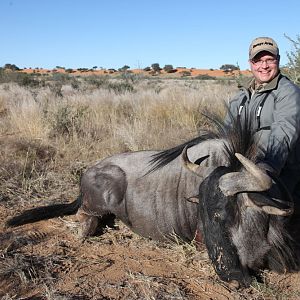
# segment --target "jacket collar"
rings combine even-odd
[[[259,92],[263,92],[275,89],[278,85],[278,82],[279,80],[282,76],[280,72],[279,71],[278,75],[265,85],[263,87]],[[254,84],[254,77],[249,77],[251,78],[247,78],[242,84],[241,82],[241,87],[245,88],[250,91]]]

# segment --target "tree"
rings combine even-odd
[[[5,64],[4,67],[4,69],[10,69],[8,70],[16,71],[21,70],[14,64]]]
[[[232,64],[225,64],[221,66],[220,69],[221,70],[223,70],[225,72],[231,72],[235,70],[237,70],[241,69],[237,66]]]
[[[288,53],[287,54],[288,59],[287,68],[283,70],[287,73],[287,74],[290,79],[295,83],[300,86],[300,35],[297,36],[295,41],[286,35],[284,36],[292,43],[294,50]]]
[[[172,65],[165,65],[163,69],[164,69],[164,71],[168,73],[172,73],[176,72],[176,70],[175,68],[174,70]]]
[[[131,68],[127,65],[122,66],[124,67],[118,69],[118,71],[123,72],[125,72],[129,69]]]
[[[153,70],[154,71],[158,73],[162,70],[161,69],[159,65],[159,63],[153,63],[151,66],[151,67]]]

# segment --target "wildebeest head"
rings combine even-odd
[[[265,267],[279,271],[294,268],[288,235],[285,229],[284,218],[293,213],[293,208],[285,190],[280,186],[277,190],[277,197],[285,200],[279,201],[274,197],[273,192],[274,180],[262,169],[241,154],[235,153],[236,160],[235,167],[203,167],[189,161],[185,149],[182,154],[182,159],[184,166],[202,178],[199,190],[199,215],[203,228],[198,228],[204,232],[205,244],[216,271],[222,280],[229,281],[235,280],[246,286],[250,284],[252,272]]]
[[[232,117],[232,126],[227,126],[221,119],[211,118],[217,124],[218,134],[224,141],[224,146],[229,163],[225,166],[217,166],[211,165],[207,167],[193,163],[188,159],[186,149],[182,151],[181,157],[184,166],[201,177],[199,181],[199,226],[203,226],[199,230],[203,232],[208,253],[216,271],[222,280],[229,281],[237,281],[243,285],[249,285],[251,281],[251,275],[266,267],[278,271],[292,270],[296,267],[292,252],[292,241],[286,229],[286,221],[293,212],[293,207],[290,195],[281,183],[255,163],[261,156],[258,141],[251,129],[250,123],[246,120],[242,123]]]

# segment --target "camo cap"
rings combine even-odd
[[[266,51],[269,52],[274,55],[277,56],[279,55],[279,49],[276,42],[271,38],[267,37],[259,37],[255,39],[254,39],[251,44],[249,48],[249,59],[253,59],[256,55],[262,51]]]

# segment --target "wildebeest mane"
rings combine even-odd
[[[169,149],[161,151],[158,153],[153,155],[152,158],[149,163],[152,167],[148,173],[150,173],[159,169],[167,165],[168,164],[180,155],[185,147],[189,148],[202,142],[208,140],[213,139],[218,137],[212,132],[203,132],[201,135],[191,140],[179,145]]]
[[[203,111],[202,113],[211,123],[212,129],[203,131],[199,136],[182,144],[166,150],[161,151],[158,153],[153,155],[151,161],[149,162],[152,167],[148,173],[158,170],[168,164],[180,155],[185,147],[189,148],[205,141],[215,139],[219,139],[224,141],[224,145],[225,155],[228,155],[229,164],[233,170],[240,168],[240,162],[235,158],[235,153],[239,153],[254,161],[257,153],[257,145],[254,143],[253,134],[250,123],[248,119],[243,119],[242,121],[238,118],[234,117],[226,105],[227,116],[225,120],[220,114]]]

